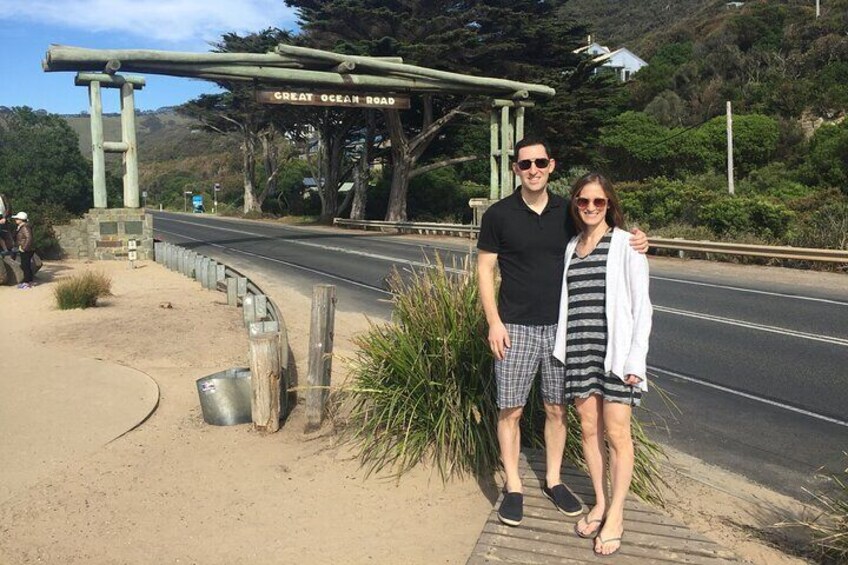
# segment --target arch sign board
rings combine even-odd
[[[394,109],[410,109],[410,96],[385,93],[364,93],[321,91],[302,91],[261,89],[256,91],[256,98],[259,103],[316,106],[335,106],[355,108]]]

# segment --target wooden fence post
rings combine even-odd
[[[335,286],[331,285],[314,285],[313,290],[307,382],[305,397],[306,414],[307,418],[306,431],[312,431],[319,428],[324,419],[330,383],[334,332]]]
[[[280,426],[280,408],[281,368],[279,343],[279,332],[267,332],[253,335],[249,335],[250,367],[251,371],[251,400],[252,420],[255,428],[260,431],[269,432],[276,432]]]

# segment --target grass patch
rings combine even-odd
[[[487,325],[478,298],[477,275],[468,259],[448,270],[438,257],[431,267],[404,273],[394,272],[388,282],[393,295],[393,318],[391,324],[373,324],[368,332],[356,338],[357,352],[351,363],[352,380],[346,389],[349,410],[343,436],[357,446],[361,463],[371,472],[391,469],[399,476],[424,460],[432,461],[444,480],[454,475],[470,474],[487,477],[500,467],[496,429],[497,413],[492,357],[487,341]],[[644,499],[662,503],[659,461],[664,455],[660,447],[646,436],[641,425],[634,418],[633,431],[636,461],[632,491]],[[544,416],[541,401],[535,394],[528,401],[523,420],[523,439],[526,445],[542,446]],[[569,412],[569,438],[566,459],[583,468],[579,421],[573,409]]]
[[[69,278],[59,282],[54,290],[57,307],[61,310],[80,308],[87,308],[96,306],[98,299],[111,295],[111,279],[103,273],[89,271]]]
[[[834,487],[825,492],[813,493],[814,498],[823,509],[822,513],[812,520],[803,524],[812,532],[813,538],[811,545],[812,553],[823,563],[848,563],[848,466],[839,474],[829,475]]]

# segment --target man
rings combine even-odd
[[[520,418],[536,373],[541,369],[545,413],[546,479],[543,492],[562,513],[572,517],[582,513],[582,504],[561,481],[560,472],[566,440],[567,401],[564,394],[565,367],[552,355],[557,324],[566,246],[575,232],[566,199],[547,191],[548,180],[555,167],[549,147],[543,140],[527,137],[516,144],[513,171],[520,179],[522,186],[511,195],[492,205],[482,217],[478,246],[479,293],[489,327],[488,340],[494,356],[499,411],[497,433],[506,479],[504,498],[497,515],[504,524],[516,526],[523,520],[523,492],[518,467],[520,447]],[[641,231],[635,231],[630,244],[643,254],[647,249],[647,239]],[[497,303],[495,297],[495,265],[500,269],[501,284]]]
[[[33,284],[33,275],[31,263],[34,251],[34,241],[32,229],[28,221],[28,215],[24,212],[19,212],[12,217],[16,225],[15,240],[20,256],[21,268],[23,272],[23,280],[18,288],[25,289],[30,288]]]

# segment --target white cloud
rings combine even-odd
[[[0,20],[30,22],[93,32],[118,32],[174,44],[198,43],[217,40],[226,32],[254,32],[270,27],[292,29],[295,25],[294,9],[285,7],[283,0],[0,0]]]

